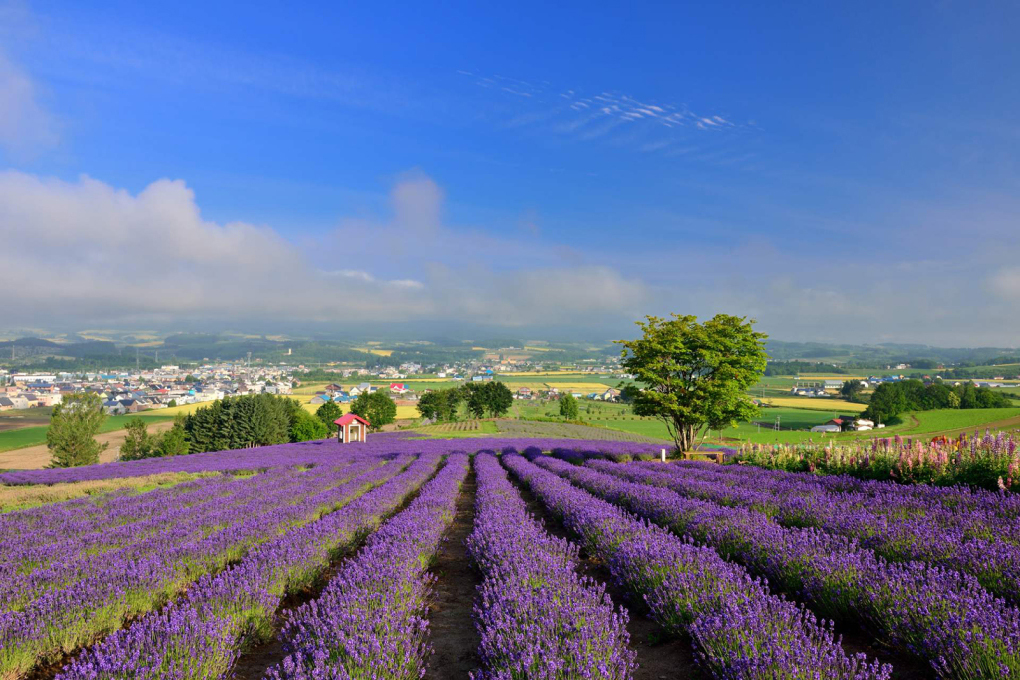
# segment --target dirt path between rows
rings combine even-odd
[[[0,470],[42,469],[50,464],[52,456],[47,446],[44,444],[22,448],[0,453]],[[100,454],[100,463],[107,463],[117,460],[120,447],[125,440],[127,432],[123,430],[103,433],[96,435],[96,441],[109,444],[106,450]],[[148,430],[150,434],[160,433],[169,429],[174,424],[170,421],[148,422]]]
[[[630,638],[630,646],[636,653],[638,667],[633,674],[633,680],[656,680],[682,678],[701,680],[705,677],[697,667],[689,639],[671,638],[662,627],[650,618],[645,603],[629,596],[626,591],[614,584],[607,567],[582,551],[580,569],[582,574],[604,584],[614,604],[626,608],[630,618],[627,628]],[[532,514],[544,523],[546,531],[557,537],[572,540],[573,538],[565,528],[526,487],[510,472],[510,478],[517,488]]]
[[[472,615],[475,596],[481,579],[468,554],[465,541],[472,531],[475,517],[476,476],[472,466],[457,502],[456,516],[431,571],[438,579],[429,610],[429,623],[430,639],[434,652],[428,663],[425,680],[442,680],[452,678],[468,678],[469,672],[479,668],[478,650],[480,641]]]

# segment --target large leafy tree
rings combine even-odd
[[[369,421],[371,429],[378,429],[384,425],[394,422],[397,409],[395,403],[387,391],[379,390],[371,393],[365,392],[358,396],[351,405],[351,412]]]
[[[513,404],[513,394],[505,384],[499,381],[466,383],[461,389],[469,411],[474,418],[482,418],[488,413],[490,417],[500,417],[506,414]]]
[[[334,421],[343,415],[342,410],[338,404],[331,400],[325,402],[316,409],[315,416],[326,426],[327,432],[327,436],[336,434],[338,427]]]
[[[463,397],[461,390],[457,389],[446,389],[427,392],[420,396],[417,408],[422,417],[430,420],[441,421],[456,421],[458,410]]]
[[[500,417],[505,416],[513,404],[513,394],[507,385],[499,381],[494,381],[489,383],[485,386],[486,402],[487,409],[492,417]]]
[[[100,396],[94,392],[66,395],[61,403],[55,406],[52,413],[50,425],[47,431],[47,445],[52,455],[51,467],[72,467],[99,463],[99,455],[107,448],[108,444],[101,444],[95,439],[106,417]]]
[[[695,316],[673,315],[669,319],[651,316],[638,323],[643,335],[639,339],[618,341],[622,346],[622,364],[644,388],[634,396],[634,412],[639,415],[659,417],[665,423],[678,449],[682,451],[693,449],[707,429],[722,429],[741,421],[747,421],[760,413],[746,391],[762,377],[767,361],[764,343],[767,336],[754,330],[753,322],[741,317],[720,314],[700,324]]]

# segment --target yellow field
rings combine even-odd
[[[393,354],[393,350],[381,349],[377,348],[361,347],[355,347],[351,349],[373,354],[375,355],[388,357]]]
[[[507,371],[505,372],[500,372],[500,375],[513,376],[558,376],[563,377],[575,375],[581,376],[584,375],[592,375],[575,371]]]
[[[214,403],[210,401],[204,402],[188,404],[169,408],[143,411],[133,415],[143,416],[174,416],[180,414],[188,414],[192,413],[200,407]]]
[[[809,410],[830,411],[862,412],[868,407],[864,404],[853,403],[843,400],[829,399],[797,398],[792,397],[788,398],[766,398],[762,402],[772,406],[783,407],[800,408]]]
[[[561,391],[565,390],[582,392],[584,395],[592,392],[603,392],[609,389],[611,386],[601,383],[592,382],[588,383],[552,382],[548,382],[544,384],[549,388],[555,388]]]
[[[398,420],[411,419],[418,419],[420,416],[416,406],[398,405],[396,417]],[[305,411],[314,414],[320,405],[314,405],[306,403],[301,405]],[[349,404],[338,404],[344,414],[349,412]]]
[[[564,351],[562,349],[556,348],[552,348],[532,346],[525,345],[524,348],[526,350],[538,352]]]
[[[324,391],[325,386],[332,383],[302,383],[299,387],[292,390],[292,396],[298,397],[301,396],[314,396],[316,392]]]
[[[861,380],[867,380],[869,376],[863,375],[858,375],[854,376],[850,375],[830,375],[807,373],[800,373],[797,379],[805,381],[832,380],[837,380],[844,381],[856,379]]]

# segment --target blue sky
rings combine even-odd
[[[0,235],[13,255],[0,283],[17,292],[8,314],[10,324],[168,322],[183,318],[245,323],[265,317],[327,323],[455,319],[520,329],[561,328],[611,334],[648,313],[747,314],[778,339],[1016,346],[1020,323],[1020,87],[1020,6],[1006,2],[805,3],[485,4],[310,4],[298,11],[289,3],[125,3],[0,2]]]

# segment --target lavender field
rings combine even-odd
[[[700,462],[660,462],[657,447],[646,443],[523,438],[417,439],[381,434],[361,446],[321,441],[75,468],[6,473],[0,479],[6,489],[123,481],[124,487],[0,514],[0,678],[84,680],[141,678],[270,680],[470,678],[474,680],[702,678],[737,679],[1020,678],[1020,500],[1007,492],[913,485]],[[154,475],[165,481],[154,489],[131,482]]]

